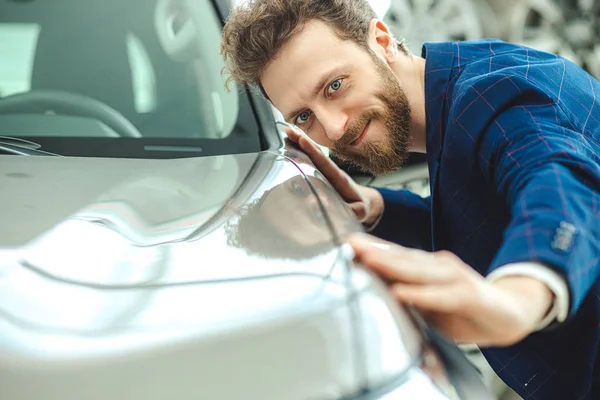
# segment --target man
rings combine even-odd
[[[598,359],[599,325],[600,213],[600,104],[596,104],[600,84],[567,59],[498,41],[424,44],[421,57],[413,56],[403,43],[398,43],[364,0],[255,0],[235,10],[224,28],[222,51],[233,80],[259,88],[289,122],[298,126],[305,134],[289,128],[288,134],[312,159],[372,234],[348,238],[360,262],[385,278],[398,301],[416,305],[435,326],[457,342],[477,343],[498,375],[525,399],[600,399],[600,391],[592,385],[600,371]],[[377,175],[397,170],[411,152],[427,153],[433,195],[424,199],[406,192],[358,186],[320,152],[313,142],[329,147],[335,155]]]

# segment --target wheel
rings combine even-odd
[[[541,50],[560,55],[572,61],[586,70],[596,78],[600,78],[600,45],[596,43],[596,39],[600,34],[600,5],[593,0],[525,0],[515,2],[506,15],[506,26],[507,40]]]
[[[480,39],[485,35],[482,28],[480,12],[481,8],[474,1],[468,0],[392,0],[389,8],[383,19],[397,38],[405,38],[408,46],[416,53],[421,53],[417,50],[425,41],[438,41],[473,40]]]

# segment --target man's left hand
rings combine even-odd
[[[457,342],[472,343],[482,346],[509,346],[521,340],[533,332],[537,323],[546,315],[553,302],[553,294],[545,284],[533,278],[522,276],[505,277],[493,282],[488,281],[454,254],[444,251],[433,253],[401,247],[366,234],[356,234],[348,240],[355,252],[357,259],[365,266],[380,276],[388,283],[391,293],[399,302],[412,305],[419,309],[429,322],[447,336]]]

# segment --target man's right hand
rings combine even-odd
[[[290,140],[298,145],[302,151],[308,155],[318,170],[322,173],[353,211],[358,221],[368,226],[374,223],[379,217],[383,211],[383,199],[380,193],[375,189],[360,185],[353,181],[351,177],[337,166],[332,160],[323,153],[316,143],[311,140],[307,135],[298,128],[293,128],[289,126],[286,129],[287,136]]]

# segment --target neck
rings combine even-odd
[[[401,55],[392,68],[399,80],[405,92],[410,104],[412,116],[411,137],[411,152],[422,153],[426,153],[426,122],[425,99],[425,59],[411,55]]]

